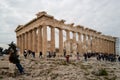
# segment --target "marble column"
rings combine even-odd
[[[76,54],[77,52],[77,48],[76,45],[77,47],[76,40],[76,32],[73,32],[73,46],[72,44],[73,50],[73,54],[77,55]],[[75,48],[74,49],[74,47],[75,47]],[[71,53],[71,55],[72,55],[72,54]]]
[[[107,42],[107,48],[109,55],[110,53],[109,49],[110,51],[109,47],[110,48],[109,40]]]
[[[66,30],[66,40],[70,40],[70,31],[68,30]]]
[[[23,33],[23,52],[25,48],[25,33]]]
[[[73,39],[75,43],[76,41],[76,34],[77,33],[73,32]]]
[[[111,40],[111,50],[110,48],[111,52],[112,54],[113,52],[113,45]]]
[[[19,42],[20,36],[17,36],[17,47],[19,47]]]
[[[16,39],[17,37],[17,46],[19,46],[19,37],[17,35]]]
[[[113,42],[113,52],[115,55],[116,51],[116,44],[117,43]]]
[[[20,39],[19,40],[19,44],[20,54],[21,52],[21,35],[19,35]]]
[[[95,52],[98,52],[98,37],[95,37]]]
[[[51,27],[51,51],[54,52],[55,50],[55,28],[53,27]]]
[[[59,29],[59,52],[61,56],[63,53],[63,34],[62,29]]]
[[[83,53],[86,53],[87,46],[86,45],[86,36],[87,35],[83,34]]]
[[[94,44],[95,46],[95,38],[96,37],[92,36],[92,52],[96,52],[95,51],[94,47],[95,48]]]
[[[91,42],[90,35],[88,35],[88,43],[87,41],[88,45],[88,52],[91,52]]]
[[[42,51],[42,27],[40,25],[38,28],[38,51],[37,49],[38,53],[41,51]]]
[[[34,49],[32,48],[33,46],[33,30],[30,30],[30,50]]]
[[[30,43],[31,36],[32,36],[30,31],[28,31],[28,49],[31,50],[31,46],[30,48],[31,42]]]
[[[23,34],[21,34],[21,55],[23,52]]]
[[[102,46],[102,41],[100,37],[99,40],[99,51],[101,54],[102,50],[102,48],[101,50]]]
[[[105,46],[104,44],[105,48],[104,49],[105,53],[107,53],[107,48],[106,50],[107,45],[106,42],[106,38],[104,41]]]
[[[27,49],[27,33],[25,33],[24,36],[24,43],[25,47],[23,48]]]
[[[32,51],[36,52],[36,29],[33,29],[33,35],[32,39],[33,37],[32,41],[33,39],[32,47]]]
[[[26,32],[26,48],[28,51],[28,32]]]
[[[104,50],[105,46],[104,45],[104,39],[102,39],[102,52],[105,53]]]
[[[43,27],[43,31],[42,34],[43,32],[42,43],[42,49],[43,55],[46,55],[47,51],[47,26],[41,26]]]
[[[81,54],[82,52],[82,44],[81,37],[81,33],[78,33],[78,42],[79,42],[78,46],[78,50]]]

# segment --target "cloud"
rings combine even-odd
[[[119,24],[120,16],[120,4],[119,6],[120,1],[116,0],[106,0],[102,1],[96,0],[30,0],[1,0],[0,7],[0,42],[8,43],[13,40],[15,41],[15,33],[14,31],[17,26],[17,25],[26,23],[35,17],[36,17],[35,14],[40,11],[47,11],[47,13],[54,16],[55,18],[60,19],[65,19],[66,21],[66,23],[73,23],[73,21],[76,25],[78,24],[91,28],[104,33],[105,34],[120,37],[120,31],[119,33],[120,27],[119,29],[120,23]]]

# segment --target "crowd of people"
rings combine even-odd
[[[111,54],[103,53],[84,53],[84,55],[83,55],[86,62],[88,59],[88,58],[95,57],[97,57],[95,58],[99,61],[103,60],[101,61],[108,61],[112,62],[119,61],[120,63],[120,56],[115,54]]]
[[[31,57],[35,58],[35,52],[30,50],[25,49],[23,52],[24,57],[27,58],[29,56],[33,56]]]
[[[27,58],[29,56],[33,56],[31,57],[35,58],[35,52],[30,50],[25,49],[23,52],[24,57]],[[53,57],[54,59],[56,56],[56,52],[51,51],[53,52],[49,51],[47,51],[46,57],[49,58]],[[43,54],[41,50],[39,53],[39,57],[42,58],[43,56]]]

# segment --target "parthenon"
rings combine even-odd
[[[59,31],[59,47],[59,51],[58,55],[62,55],[64,50],[65,50],[69,51],[66,53],[71,53],[71,49],[70,46],[73,46],[73,54],[77,52],[81,53],[90,52],[104,53],[108,54],[113,53],[111,54],[115,53],[115,48],[116,38],[111,36],[104,35],[100,32],[98,32],[92,29],[86,28],[84,26],[78,25],[74,25],[74,23],[68,24],[65,23],[65,20],[58,20],[53,17],[54,16],[49,15],[44,11],[39,13],[35,15],[38,16],[26,24],[24,25],[18,25],[18,26],[15,31],[16,32],[17,44],[17,45],[20,49],[21,54],[24,50],[25,49],[31,50],[35,52],[35,53],[39,53],[41,50],[42,52],[45,56],[48,50],[48,43],[49,45],[49,50],[54,52],[56,50],[55,43],[55,29],[58,29]],[[51,40],[49,41],[48,42],[47,35],[47,27],[49,27],[51,32]],[[64,34],[63,31],[65,31],[66,39],[66,41],[63,41]],[[70,37],[70,33],[74,34],[73,35],[72,40]],[[76,39],[77,37],[75,36],[78,36],[78,40]]]

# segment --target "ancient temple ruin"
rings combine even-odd
[[[86,28],[80,25],[78,25],[74,26],[74,23],[69,24],[65,24],[65,20],[58,20],[53,17],[54,16],[49,15],[45,12],[44,11],[39,13],[35,15],[38,16],[32,20],[24,25],[20,25],[16,28],[15,33],[16,31],[17,45],[20,49],[21,54],[25,48],[26,49],[31,50],[36,52],[34,53],[40,53],[38,52],[42,51],[44,55],[45,55],[48,50],[52,51],[53,53],[56,50],[55,45],[55,29],[56,27],[59,31],[59,35],[58,33],[59,39],[59,51],[58,55],[62,55],[64,50],[66,50],[68,55],[70,53],[75,54],[77,52],[81,53],[90,52],[107,53],[115,53],[115,48],[116,38],[111,36],[104,35],[100,32],[98,32],[92,29]],[[49,42],[47,39],[47,27],[49,27],[51,32],[51,39]],[[63,41],[63,34],[64,36],[63,29],[66,33],[66,41]],[[73,38],[71,40],[70,36],[70,32],[71,33],[73,34]],[[76,40],[76,35],[78,35],[78,40]]]

